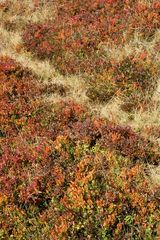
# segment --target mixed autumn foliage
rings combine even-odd
[[[73,102],[63,102],[53,105],[45,104],[40,97],[45,89],[40,86],[36,79],[27,69],[23,69],[17,62],[1,56],[0,65],[1,90],[0,92],[1,116],[0,120],[1,126],[0,132],[1,136],[0,149],[1,160],[0,165],[0,184],[1,188],[0,203],[0,217],[1,229],[0,233],[1,239],[31,239],[34,235],[34,239],[141,239],[145,236],[147,240],[157,236],[159,216],[159,203],[158,188],[153,189],[146,175],[146,161],[157,165],[158,153],[153,143],[147,141],[134,132],[128,127],[120,126],[92,116],[81,106]]]
[[[127,42],[132,38],[134,33],[138,32],[142,38],[144,38],[148,40],[153,37],[160,24],[160,15],[159,17],[160,6],[159,1],[155,1],[150,6],[146,3],[139,3],[139,1],[127,0],[119,1],[121,0],[98,0],[84,1],[86,0],[66,1],[58,1],[57,15],[53,21],[42,23],[33,23],[29,24],[24,31],[23,38],[26,48],[37,56],[42,59],[47,58],[53,59],[54,65],[63,74],[86,73],[93,74],[98,72],[105,67],[108,62],[103,53],[103,49],[101,52],[101,47],[105,45],[109,46],[118,45],[122,45]]]
[[[157,65],[152,56],[142,49],[138,56],[131,54],[119,61],[108,57],[104,49],[111,48],[115,46],[122,47],[132,39],[135,33],[141,38],[147,41],[151,41],[154,37],[156,31],[160,26],[160,5],[158,1],[155,1],[149,5],[138,1],[104,1],[100,0],[84,1],[77,0],[73,2],[64,1],[60,1],[57,10],[57,14],[53,21],[42,23],[31,23],[25,29],[23,35],[23,39],[26,49],[41,59],[49,59],[53,62],[53,66],[61,73],[65,75],[72,74],[80,74],[86,77],[86,82],[89,82],[89,87],[87,91],[87,95],[91,101],[97,101],[102,103],[107,102],[114,96],[121,94],[124,98],[125,103],[123,107],[126,111],[131,111],[135,109],[145,108],[151,97],[156,87],[157,71],[158,73]]]
[[[60,85],[52,84],[48,86],[42,85],[31,71],[9,57],[1,56],[0,61],[0,200],[0,239],[51,239],[55,240],[66,239],[98,239],[102,240],[113,239],[117,240],[140,239],[151,240],[160,238],[160,194],[158,186],[152,185],[148,174],[147,164],[158,165],[160,155],[159,146],[155,143],[135,132],[129,127],[96,117],[84,107],[71,100],[52,103],[45,101],[43,96],[47,93],[58,92],[61,96],[65,96],[67,89]],[[122,107],[127,111],[131,111],[136,108],[145,108],[153,95],[157,83],[158,67],[152,56],[143,51],[137,56],[131,54],[121,59],[114,60],[104,55],[104,47],[122,46],[130,40],[136,32],[147,41],[151,41],[160,25],[160,5],[158,0],[150,4],[127,0],[113,0],[70,1],[60,0],[55,2],[57,6],[57,14],[54,20],[43,23],[32,23],[26,26],[23,33],[24,47],[36,57],[42,59],[49,59],[54,67],[63,75],[74,74],[82,74],[89,86],[86,93],[91,102],[108,102],[114,95],[121,95],[125,100]]]

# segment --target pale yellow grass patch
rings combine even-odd
[[[152,184],[160,187],[160,166],[156,167],[158,166],[155,167],[153,166],[149,166],[150,176]]]
[[[160,52],[156,51],[155,48],[155,44],[159,42],[160,42],[160,30],[157,30],[152,41],[150,41],[142,40],[137,32],[135,33],[133,38],[127,43],[123,46],[117,46],[113,47],[107,46],[102,46],[103,49],[105,54],[106,54],[109,59],[113,59],[119,61],[130,55],[138,56],[140,53],[145,52],[150,56],[152,56],[155,61],[160,61]]]
[[[105,105],[100,107],[99,109],[101,117],[103,117],[115,122],[119,124],[125,124],[131,126],[136,132],[140,132],[147,127],[151,126],[154,127],[160,127],[160,105],[158,101],[152,109],[149,109],[145,111],[136,111],[131,113],[127,113],[121,110],[120,105],[121,107],[122,101],[123,100],[116,98],[112,100],[112,101]],[[160,145],[160,139],[156,139],[159,143]]]
[[[7,21],[19,23],[18,24],[20,28],[24,23],[26,24],[30,22],[35,22],[33,23],[40,22],[44,22],[49,21],[54,19],[57,13],[56,9],[56,4],[53,4],[53,2],[47,2],[36,7],[35,3],[37,2],[33,0],[25,0],[21,1],[17,0],[8,0],[4,1],[7,6],[8,4],[8,9],[5,13],[2,11],[0,11],[0,15],[1,19],[2,19],[1,24],[4,22],[5,23]]]

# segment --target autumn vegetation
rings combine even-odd
[[[137,131],[127,124],[123,124],[103,117],[90,110],[90,106],[107,104],[115,98],[121,98],[120,110],[131,116],[137,111],[147,112],[157,103],[154,97],[159,84],[158,78],[160,63],[155,56],[155,52],[148,52],[143,48],[139,50],[137,55],[129,51],[127,55],[123,54],[118,58],[114,58],[105,49],[122,48],[131,42],[137,33],[142,41],[151,44],[159,29],[160,21],[160,6],[159,1],[107,0],[75,1],[56,0],[52,1],[32,1],[34,11],[45,8],[45,4],[50,7],[50,11],[54,11],[54,17],[44,21],[28,21],[23,16],[21,3],[9,1],[0,4],[0,11],[7,19],[2,21],[2,27],[8,32],[20,31],[22,42],[17,44],[12,54],[5,54],[0,50],[0,239],[4,239],[67,240],[81,239],[116,240],[155,240],[160,238],[160,184],[152,179],[150,173],[150,166],[159,167],[160,149],[159,140],[160,134],[159,126],[150,126],[148,132]],[[71,98],[70,86],[64,85],[51,79],[43,82],[37,71],[33,71],[32,67],[24,66],[24,61],[18,59],[25,53],[33,61],[43,62],[48,61],[58,74],[66,79],[79,77],[79,81],[83,80],[88,105]],[[23,24],[19,29],[19,20],[12,21],[7,17],[16,8],[18,16],[23,19]],[[48,100],[48,96],[55,95],[60,97],[59,101]],[[154,48],[156,52],[159,48],[158,42],[154,41]],[[152,133],[156,138],[149,138]]]

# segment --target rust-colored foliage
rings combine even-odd
[[[87,1],[83,0],[81,1],[77,0],[75,1],[60,1],[57,7],[57,15],[54,21],[42,24],[29,24],[24,31],[23,38],[26,48],[42,59],[47,58],[53,59],[54,65],[61,73],[66,74],[84,73],[91,74],[99,72],[105,67],[107,63],[100,47],[104,45],[110,46],[115,45],[122,45],[133,36],[135,31],[139,32],[142,36],[147,38],[154,35],[159,26],[160,19],[159,18],[159,3],[155,2],[149,6],[148,4],[141,4],[137,1],[120,1],[122,0],[110,1],[95,0]]]
[[[148,163],[155,165],[159,164],[160,151],[159,146],[148,140],[148,135],[154,134],[157,139],[160,135],[157,127],[145,128],[141,136],[133,131],[130,127],[94,117],[86,108],[72,101],[63,101],[52,104],[44,102],[43,94],[57,93],[64,97],[69,89],[61,85],[56,84],[40,85],[34,75],[28,70],[12,59],[1,55],[0,60],[0,239],[51,239],[55,240],[66,239],[84,239],[147,240],[158,239],[160,235],[160,210],[159,206],[160,195],[159,186],[152,186],[148,174]],[[50,11],[54,11],[54,20],[42,23],[31,23],[26,26],[22,38],[26,49],[42,60],[47,58],[61,74],[83,74],[87,82],[88,88],[86,92],[91,101],[103,103],[107,102],[115,96],[120,96],[125,100],[121,108],[126,111],[131,111],[137,108],[145,108],[151,98],[156,86],[156,80],[158,73],[157,66],[152,56],[142,49],[140,54],[124,56],[118,60],[109,56],[104,47],[120,48],[133,39],[135,32],[145,43],[153,39],[160,24],[160,2],[155,0],[149,2],[134,0],[77,0],[71,1],[63,0],[47,1],[33,0],[33,11],[51,6]],[[5,16],[14,9],[23,21],[23,1],[17,2],[8,1],[0,4],[0,9]],[[3,25],[8,30],[14,31],[16,27],[23,29],[25,22],[19,24],[16,19],[4,17]],[[159,51],[159,44],[155,38],[154,50]],[[20,53],[22,46],[17,44],[16,52]]]
[[[150,40],[154,37],[155,32],[160,28],[160,5],[159,1],[154,1],[148,6],[147,4],[143,3],[137,3],[134,9],[134,14],[131,23],[131,28],[135,28],[140,33],[141,37],[145,39]]]
[[[88,113],[86,109],[73,101],[57,103],[53,105],[47,105],[42,101],[41,96],[45,88],[40,87],[35,77],[27,70],[11,59],[0,57],[0,102],[1,106],[0,127],[0,213],[1,235],[2,239],[8,239],[12,237],[19,239],[41,239],[42,234],[45,239],[121,239],[126,238],[130,239],[134,237],[140,239],[144,236],[154,238],[157,234],[157,223],[159,219],[158,210],[159,206],[158,199],[158,189],[151,189],[148,181],[145,177],[145,162],[157,163],[159,155],[158,151],[153,144],[149,143],[129,128],[113,124],[102,119],[96,119]]]

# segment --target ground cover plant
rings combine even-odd
[[[147,142],[129,128],[116,125],[90,115],[83,107],[73,102],[64,102],[54,105],[45,105],[39,96],[44,91],[29,72],[11,59],[2,56],[0,61],[1,81],[1,152],[0,179],[1,195],[0,202],[1,212],[0,216],[1,224],[1,239],[47,239],[123,239],[130,239],[135,238],[140,239],[144,236],[149,239],[157,235],[159,216],[159,205],[158,188],[152,189],[149,182],[145,176],[145,161],[152,161],[157,165],[158,153],[153,145]]]
[[[159,1],[137,0],[95,0],[87,1],[45,0],[27,0],[21,1],[4,0],[0,5],[0,129],[0,239],[10,239],[63,240],[67,239],[130,240],[156,240],[160,238],[160,184],[159,165],[160,151],[159,66],[159,40],[160,6]]]
[[[132,55],[125,58],[120,61],[114,62],[110,62],[106,68],[92,80],[92,78],[90,82],[90,86],[87,91],[87,95],[92,101],[107,102],[115,95],[123,95],[124,99],[123,106],[129,102],[130,102],[130,107],[128,104],[128,110],[133,110],[131,109],[140,108],[143,104],[143,109],[145,106],[145,102],[150,100],[156,88],[157,84],[157,80],[158,69],[156,65],[151,58],[147,58],[147,55],[144,53],[140,53],[139,56],[135,57]]]
[[[91,78],[91,85],[87,92],[87,96],[93,101],[108,102],[113,96],[122,92],[125,97],[127,107],[122,108],[130,111],[138,108],[145,107],[150,100],[150,96],[152,96],[153,91],[156,87],[156,81],[158,73],[158,65],[153,61],[153,57],[148,55],[144,50],[138,56],[134,57],[134,55],[125,57],[120,61],[115,62],[104,54],[103,46],[111,47],[116,45],[120,47],[131,40],[135,33],[139,34],[139,38],[143,38],[147,41],[154,37],[156,31],[159,27],[160,18],[159,15],[159,6],[158,2],[154,2],[149,5],[146,3],[139,3],[139,1],[94,1],[76,1],[72,2],[61,1],[57,9],[57,15],[53,21],[42,23],[32,23],[27,26],[23,34],[23,39],[25,47],[35,55],[41,59],[51,59],[53,62],[53,66],[63,74],[82,74]],[[129,107],[130,100],[132,103]],[[136,100],[139,97],[140,101]]]
[[[24,32],[23,37],[24,43],[28,50],[31,51],[40,58],[53,58],[55,66],[64,74],[72,73],[86,72],[88,73],[100,71],[101,68],[105,67],[105,60],[102,55],[100,49],[102,45],[106,44],[110,46],[114,44],[121,45],[125,43],[134,33],[136,31],[143,37],[147,39],[153,36],[155,32],[159,27],[160,18],[159,13],[160,7],[158,2],[154,2],[148,6],[148,4],[139,3],[139,1],[109,1],[93,0],[89,2],[77,0],[73,2],[65,1],[60,1],[57,11],[57,15],[53,22],[49,22],[33,24],[29,24]]]

